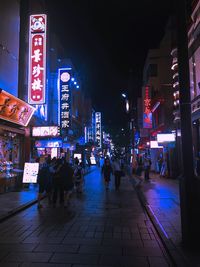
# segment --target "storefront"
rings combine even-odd
[[[23,101],[17,98],[3,90],[0,90],[0,192],[10,191],[9,190],[17,186],[18,182],[19,174],[23,172],[24,163],[25,159],[26,139],[26,132],[27,126],[34,112],[34,108]]]

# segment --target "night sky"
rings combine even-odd
[[[125,105],[121,96],[121,92],[126,92],[129,84],[129,76],[130,70],[132,70],[134,83],[133,84],[133,89],[136,93],[140,93],[142,82],[142,72],[144,62],[148,49],[157,47],[164,33],[164,28],[168,17],[172,12],[172,1],[168,0],[151,0],[129,1],[125,0],[121,1],[103,0],[70,0],[66,1],[58,0],[54,1],[48,0],[49,13],[51,21],[51,26],[58,35],[66,51],[66,57],[70,57],[79,73],[86,90],[91,97],[94,108],[98,111],[102,111],[105,125],[111,125],[116,128],[125,127],[127,116],[125,112]]]

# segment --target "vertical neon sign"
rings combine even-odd
[[[97,144],[97,148],[101,148],[102,147],[101,138],[102,135],[101,130],[101,113],[99,112],[95,112],[95,140]]]
[[[71,74],[70,72],[71,68],[62,68],[58,70],[58,82],[59,102],[59,124],[61,129],[61,133],[63,136],[67,134],[67,132],[70,127],[71,117],[70,119],[71,105],[71,97],[70,82]]]
[[[147,85],[145,89],[144,103],[144,107],[143,122],[143,128],[152,128],[152,119],[151,104],[151,100],[149,96],[149,88]]]
[[[37,105],[38,104],[44,104],[45,102],[46,77],[46,37],[47,21],[47,17],[44,13],[39,15],[30,15],[29,34],[29,64],[28,87],[28,103]]]

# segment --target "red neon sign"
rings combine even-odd
[[[42,14],[42,15],[30,15],[29,38],[29,70],[28,93],[28,102],[31,104],[41,104],[45,103],[45,97],[46,75],[46,28],[47,20],[46,15]]]
[[[151,104],[151,100],[149,96],[149,88],[148,85],[145,89],[144,104],[144,110],[143,123],[143,127],[146,128],[152,128],[152,117]]]

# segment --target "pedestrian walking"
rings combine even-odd
[[[61,168],[61,173],[63,181],[64,191],[64,207],[65,207],[69,206],[70,202],[70,198],[74,187],[74,181],[73,179],[74,171],[70,164],[64,158],[63,162],[63,166]]]
[[[151,161],[147,153],[145,153],[144,160],[144,179],[145,181],[149,181],[150,177],[149,176],[151,164]]]
[[[115,189],[118,190],[119,190],[119,189],[121,182],[122,171],[121,169],[120,160],[117,158],[115,158],[113,162],[113,170],[115,178]]]
[[[80,161],[76,161],[75,163],[74,176],[75,186],[77,194],[81,194],[83,192],[83,188],[84,180],[83,170],[80,163],[78,162]]]
[[[46,193],[48,197],[48,201],[50,205],[51,201],[51,197],[52,187],[52,177],[49,166],[50,164],[50,162],[46,160],[45,161],[45,162],[40,165],[40,167],[38,175],[38,182],[39,186],[38,197],[38,209],[42,208],[41,201],[42,198],[44,193]]]
[[[107,190],[109,189],[109,185],[111,178],[110,180],[111,175],[113,172],[113,171],[109,158],[106,158],[104,161],[104,163],[102,167],[102,172],[104,179],[104,181],[106,189]]]
[[[62,170],[62,165],[63,167],[62,160],[57,158],[56,163],[54,168],[55,170],[53,177],[53,205],[55,208],[57,201],[58,195],[59,193],[59,203],[62,205],[64,202],[64,186]]]

